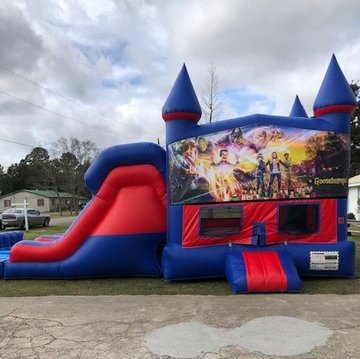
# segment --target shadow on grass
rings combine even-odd
[[[302,293],[307,294],[360,294],[360,282],[359,278],[325,278],[327,279],[319,278],[302,278],[303,288]]]
[[[227,283],[225,280],[216,280],[208,281],[172,283],[166,282],[161,278],[109,278],[105,279],[92,279],[70,280],[12,280],[0,281],[0,296],[47,296],[51,295],[60,296],[64,295],[85,296],[110,295],[221,295],[230,295],[231,292]]]
[[[230,289],[225,279],[221,280],[216,280],[181,282],[166,282],[161,278],[107,278],[105,279],[58,280],[6,280],[0,281],[0,296],[47,296],[51,295],[58,296],[70,295],[75,296],[121,295],[209,295],[222,296],[231,295]],[[353,279],[336,279],[332,278],[324,279],[317,278],[311,279],[305,278],[303,281],[303,288],[302,293],[307,294],[360,294],[360,282],[359,278]]]

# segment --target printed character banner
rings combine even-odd
[[[278,126],[246,126],[182,140],[169,145],[170,180],[171,200],[172,204],[219,202],[292,198],[347,197],[348,172],[349,166],[349,137],[341,133],[302,129]]]

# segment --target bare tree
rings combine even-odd
[[[62,210],[61,205],[60,196],[59,192],[61,191],[62,183],[62,178],[60,174],[57,158],[51,159],[48,150],[44,148],[40,147],[36,147],[25,157],[24,161],[28,165],[29,173],[29,177],[34,188],[47,189],[45,190],[51,189],[56,192],[56,197],[57,197],[60,215],[62,216]]]
[[[220,115],[222,110],[223,100],[220,93],[219,87],[219,83],[218,78],[216,72],[216,66],[211,63],[208,68],[208,74],[207,83],[202,93],[201,98],[202,105],[203,119],[205,123],[210,123],[217,119]]]
[[[76,138],[72,137],[68,139],[62,137],[54,144],[52,150],[53,156],[58,159],[56,163],[61,177],[64,189],[72,195],[71,212],[74,210],[77,215],[78,211],[79,197],[84,194],[87,190],[84,183],[83,177],[87,169],[96,155],[98,154],[99,150],[93,142],[87,140],[85,141],[81,141]]]

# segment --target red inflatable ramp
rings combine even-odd
[[[265,251],[257,250],[255,251],[244,251],[239,253],[233,252],[228,255],[226,261],[226,275],[230,285],[234,293],[249,292],[284,292],[291,291],[296,292],[300,290],[301,286],[300,280],[291,256],[286,251]]]

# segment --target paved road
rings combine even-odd
[[[221,297],[209,296],[122,296],[76,297],[0,298],[0,358],[97,358],[144,359],[197,358],[201,359],[270,358],[315,358],[360,358],[360,295],[268,295],[245,295]]]
[[[72,221],[77,217],[73,216],[61,216],[57,217],[52,217],[51,220],[50,225],[55,225],[68,224],[72,223]]]

